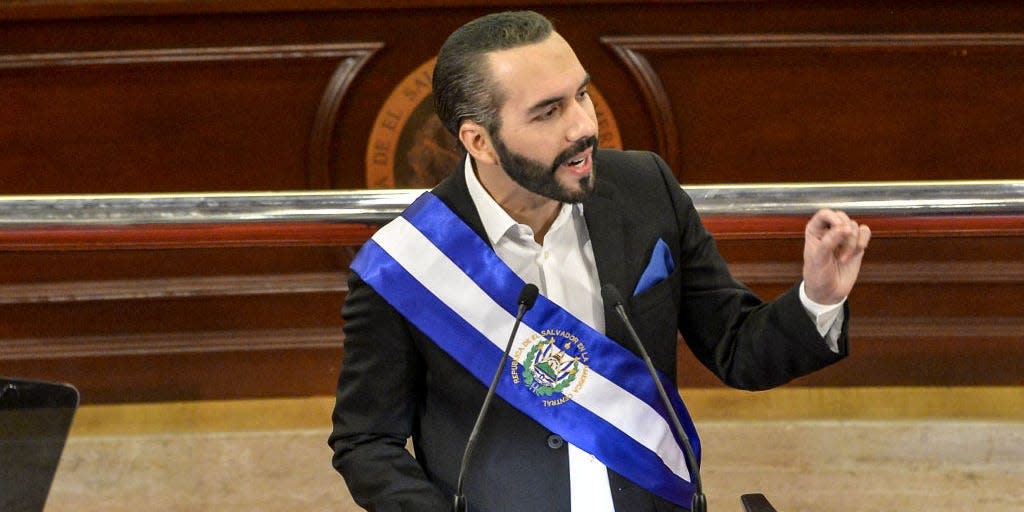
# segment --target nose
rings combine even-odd
[[[593,104],[588,100],[580,102],[573,102],[568,116],[569,124],[566,134],[566,139],[571,142],[597,135],[597,128],[596,115],[593,108]]]

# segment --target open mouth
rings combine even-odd
[[[593,156],[597,143],[596,137],[590,137],[579,141],[561,155],[559,155],[564,157],[556,160],[559,164],[551,170],[554,172],[557,168],[564,166],[568,171],[581,176],[588,174],[591,170],[593,163]]]
[[[587,166],[590,161],[592,150],[588,148],[580,152],[571,156],[564,160],[562,165],[572,168],[581,169]]]
[[[589,175],[592,169],[592,152],[588,150],[582,153],[576,154],[565,160],[561,167],[567,172],[574,176],[581,177],[581,178]]]

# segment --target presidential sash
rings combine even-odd
[[[504,371],[495,393],[525,414],[655,495],[689,509],[693,489],[684,451],[671,426],[671,422],[643,360],[541,295],[534,306],[525,316],[513,344],[510,368]],[[363,247],[350,267],[397,310],[484,384],[488,386],[502,355],[518,309],[517,297],[525,283],[494,253],[493,249],[437,197],[428,192],[420,196],[403,214],[380,229]],[[697,432],[676,390],[674,381],[659,375],[699,459]]]

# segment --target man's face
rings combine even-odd
[[[593,191],[595,167],[592,155],[597,143],[597,117],[587,89],[589,77],[572,50],[561,36],[555,33],[540,43],[493,53],[490,57],[491,70],[505,101],[500,108],[501,124],[498,133],[490,134],[494,148],[503,169],[516,183],[533,193],[563,202],[582,202]]]

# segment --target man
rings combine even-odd
[[[526,315],[500,386],[483,426],[463,489],[471,511],[675,511],[689,506],[689,474],[661,407],[653,397],[626,328],[601,297],[601,287],[610,283],[629,297],[625,305],[655,365],[674,393],[677,334],[681,332],[693,353],[727,384],[748,390],[773,387],[837,361],[847,354],[845,299],[852,289],[871,232],[839,212],[820,210],[807,224],[802,283],[767,304],[733,279],[689,200],[663,161],[651,153],[596,150],[597,120],[587,89],[590,78],[568,44],[543,17],[530,11],[487,15],[456,30],[441,48],[434,73],[435,106],[441,119],[467,152],[461,167],[368,242],[354,262],[344,309],[346,341],[331,438],[335,464],[357,502],[368,510],[450,511],[463,450],[516,314],[516,297],[524,283],[535,283],[542,293],[537,306]],[[411,436],[416,458],[405,448]]]

